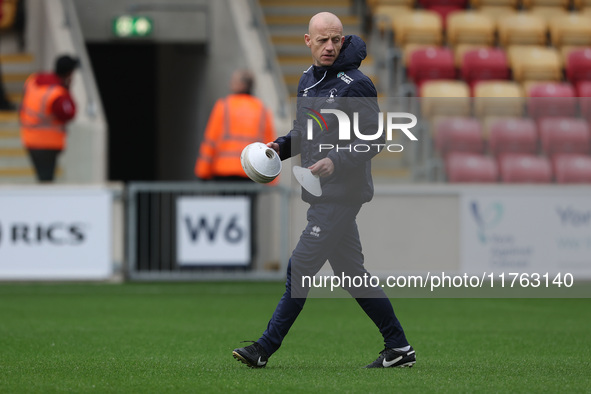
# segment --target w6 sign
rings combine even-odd
[[[178,264],[182,266],[241,265],[249,265],[251,256],[251,235],[250,200],[247,196],[217,197],[182,197],[177,200],[177,256]]]

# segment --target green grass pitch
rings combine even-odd
[[[281,348],[270,360],[266,369],[252,370],[232,358],[231,352],[243,340],[255,340],[260,336],[283,290],[281,283],[135,283],[131,284],[0,284],[0,393],[134,393],[281,392],[550,392],[591,392],[591,299],[393,299],[393,304],[417,353],[417,364],[411,369],[366,370],[361,367],[375,359],[382,348],[381,336],[353,299],[310,299]]]

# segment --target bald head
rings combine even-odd
[[[308,34],[312,34],[312,32],[316,32],[318,29],[322,29],[326,26],[330,26],[339,31],[342,36],[343,28],[342,23],[339,18],[335,15],[329,12],[320,12],[312,17],[309,23]]]
[[[305,36],[305,43],[311,49],[314,65],[326,67],[332,65],[338,56],[344,42],[343,27],[339,18],[334,14],[327,12],[322,12],[315,15],[310,19],[308,32]]]

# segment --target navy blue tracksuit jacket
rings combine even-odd
[[[302,198],[309,203],[336,201],[361,204],[370,201],[373,196],[373,184],[371,174],[371,158],[378,153],[376,146],[366,152],[362,149],[345,149],[349,145],[353,148],[360,144],[369,145],[385,143],[384,132],[377,140],[363,141],[357,138],[351,133],[352,138],[348,140],[339,140],[339,124],[335,115],[331,114],[322,115],[327,124],[321,121],[322,128],[314,121],[313,139],[309,141],[307,134],[307,124],[312,110],[320,113],[322,109],[338,109],[348,114],[352,125],[354,112],[359,114],[358,126],[361,133],[369,135],[375,134],[378,128],[378,120],[379,108],[377,102],[377,93],[372,81],[358,69],[366,55],[366,46],[362,39],[356,36],[346,36],[341,52],[331,67],[312,66],[302,74],[298,88],[297,116],[293,128],[287,135],[276,140],[280,147],[280,156],[282,160],[300,154],[302,166],[307,167],[328,156],[334,164],[336,170],[331,177],[321,178],[322,188],[322,197],[315,197],[303,190]],[[343,149],[320,150],[320,144],[338,146]]]

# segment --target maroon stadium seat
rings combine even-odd
[[[438,47],[430,47],[415,50],[411,54],[408,66],[408,76],[416,85],[420,87],[424,81],[438,79],[455,79],[456,74],[453,53],[450,49]]]
[[[528,112],[530,116],[537,119],[541,117],[566,117],[575,116],[577,109],[577,103],[576,94],[572,85],[568,83],[562,83],[549,82],[545,83],[537,83],[532,86],[527,94],[530,98],[528,100]]]
[[[524,154],[507,154],[499,157],[499,170],[501,182],[508,183],[548,183],[552,181],[552,172],[550,162],[547,157]]]
[[[558,153],[573,153],[588,154],[590,149],[591,137],[588,124],[584,119],[578,118],[544,118],[539,121],[539,132],[542,150],[549,158]]]
[[[444,118],[437,121],[435,125],[434,132],[435,146],[437,151],[444,157],[451,152],[467,152],[480,154],[484,152],[484,142],[482,128],[480,121],[474,118],[456,117]]]
[[[591,97],[591,81],[581,81],[576,85],[577,87],[577,96],[582,97]]]
[[[554,157],[553,163],[555,178],[557,183],[591,183],[591,156],[571,154],[559,154]]]
[[[536,154],[538,146],[538,136],[535,123],[532,119],[526,118],[500,118],[493,121],[489,127],[489,148],[491,153],[495,156],[508,153],[517,153]]]
[[[577,94],[579,97],[579,99],[581,114],[584,117],[589,121],[591,121],[591,81],[582,81],[577,84]]]
[[[496,161],[493,157],[469,153],[456,152],[450,154],[445,160],[445,165],[448,182],[481,182],[486,183],[497,182],[498,178],[498,170]]]
[[[566,78],[575,86],[582,81],[591,81],[591,48],[587,48],[583,49],[577,49],[570,52],[567,57],[566,66]]]
[[[502,49],[492,48],[481,48],[467,51],[463,56],[461,72],[461,77],[473,88],[476,82],[484,80],[505,80],[509,79],[509,68],[507,58],[505,53]]]

